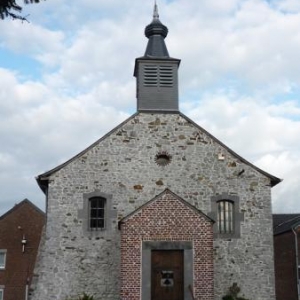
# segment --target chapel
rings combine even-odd
[[[136,79],[137,112],[73,158],[37,177],[37,182],[46,196],[47,221],[39,251],[30,300],[64,300],[84,292],[98,299],[110,300],[221,300],[232,286],[240,289],[239,296],[251,300],[275,300],[271,199],[271,188],[280,182],[278,178],[258,168],[240,156],[182,113],[179,109],[178,78],[180,60],[169,55],[165,42],[169,30],[161,21],[155,4],[153,18],[144,31],[148,41],[144,55],[135,59],[134,75]]]

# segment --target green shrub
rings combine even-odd
[[[86,294],[87,293],[83,293],[83,294],[78,296],[75,298],[67,298],[64,300],[96,300],[94,297],[94,296]]]
[[[83,293],[83,295],[79,296],[80,297],[76,300],[95,300],[94,297],[94,296],[87,295],[86,293]]]
[[[222,300],[249,300],[243,297],[238,297],[238,293],[239,294],[241,290],[237,284],[238,283],[233,283],[232,286],[230,286],[226,295],[222,297]]]
[[[231,295],[227,295],[223,297],[222,296],[222,300],[234,300],[234,299]]]

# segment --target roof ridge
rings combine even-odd
[[[28,199],[26,198],[21,201],[17,203],[15,203],[13,207],[12,207],[3,214],[0,216],[0,220],[2,220],[12,213],[16,210],[20,208],[23,205],[27,203],[28,204],[32,207],[38,212],[45,215],[45,212],[43,211]]]
[[[281,226],[294,220],[299,218],[300,220],[300,214],[298,214],[298,215],[294,217],[284,221],[281,223],[275,226],[275,228],[277,228]],[[289,215],[287,214],[281,214],[284,215]]]

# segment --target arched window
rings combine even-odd
[[[106,199],[103,197],[93,197],[89,199],[89,228],[92,230],[101,230],[105,228],[105,213]]]
[[[105,193],[99,190],[95,190],[95,191],[83,194],[83,208],[78,210],[78,218],[82,224],[82,228],[84,233],[91,237],[95,236],[96,237],[103,236],[109,233],[112,229],[113,223],[116,223],[117,217],[117,209],[112,207],[112,198],[113,198],[111,194]]]
[[[212,196],[211,201],[211,206],[212,210],[208,214],[212,219],[216,221],[214,225],[214,234],[215,238],[240,238],[241,232],[241,224],[244,220],[244,212],[240,212],[240,201],[238,196],[227,193],[223,193]]]
[[[229,234],[234,233],[234,204],[232,201],[226,200],[221,200],[217,202],[217,220],[218,232],[221,234]]]

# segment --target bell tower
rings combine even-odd
[[[148,39],[148,42],[144,56],[136,59],[134,74],[137,80],[137,110],[144,112],[179,112],[178,97],[178,68],[181,60],[170,57],[165,43],[165,39],[168,33],[168,28],[160,22],[157,5],[156,2],[154,6],[153,20],[145,29],[145,35]]]

